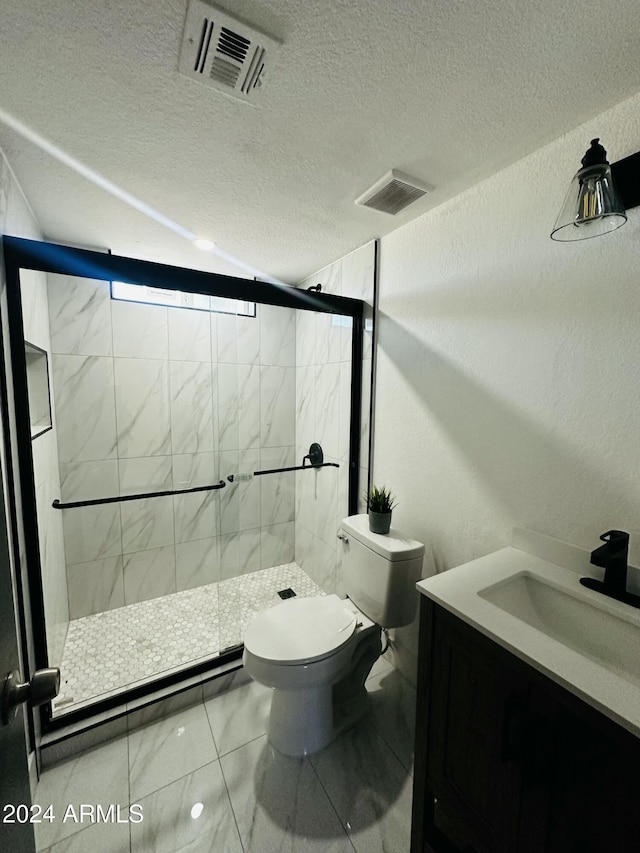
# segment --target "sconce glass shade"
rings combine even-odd
[[[551,238],[557,241],[576,241],[601,235],[617,229],[627,221],[625,210],[613,183],[610,166],[606,159],[606,151],[598,144],[599,140],[594,138],[591,144],[591,148],[582,160],[583,166],[574,177],[555,225],[551,233]]]

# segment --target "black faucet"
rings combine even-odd
[[[610,530],[599,537],[605,543],[591,553],[590,562],[595,565],[605,569],[603,581],[590,578],[580,578],[581,584],[598,592],[636,607],[640,607],[640,597],[627,591],[626,587],[627,581],[629,534],[618,530]]]

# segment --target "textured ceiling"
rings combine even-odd
[[[177,68],[187,0],[67,0],[48,3],[0,0],[0,108],[64,152],[188,230],[212,239],[227,253],[272,276],[292,283],[376,236],[383,235],[640,89],[640,2],[632,0],[604,3],[594,0],[395,0],[226,0],[217,4],[282,41],[256,106],[243,103],[179,75]],[[0,142],[49,240],[110,248],[116,253],[243,275],[242,270],[196,250],[187,241],[80,176],[10,128],[0,124]],[[396,217],[355,206],[353,200],[391,168],[399,168],[437,188]]]

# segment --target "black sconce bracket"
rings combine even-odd
[[[640,151],[623,159],[611,164],[611,173],[616,190],[626,211],[640,204]]]

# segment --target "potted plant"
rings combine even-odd
[[[371,532],[382,534],[388,534],[390,529],[391,522],[392,510],[396,503],[394,496],[391,491],[384,486],[380,487],[373,486],[366,496],[368,510],[369,528]]]

